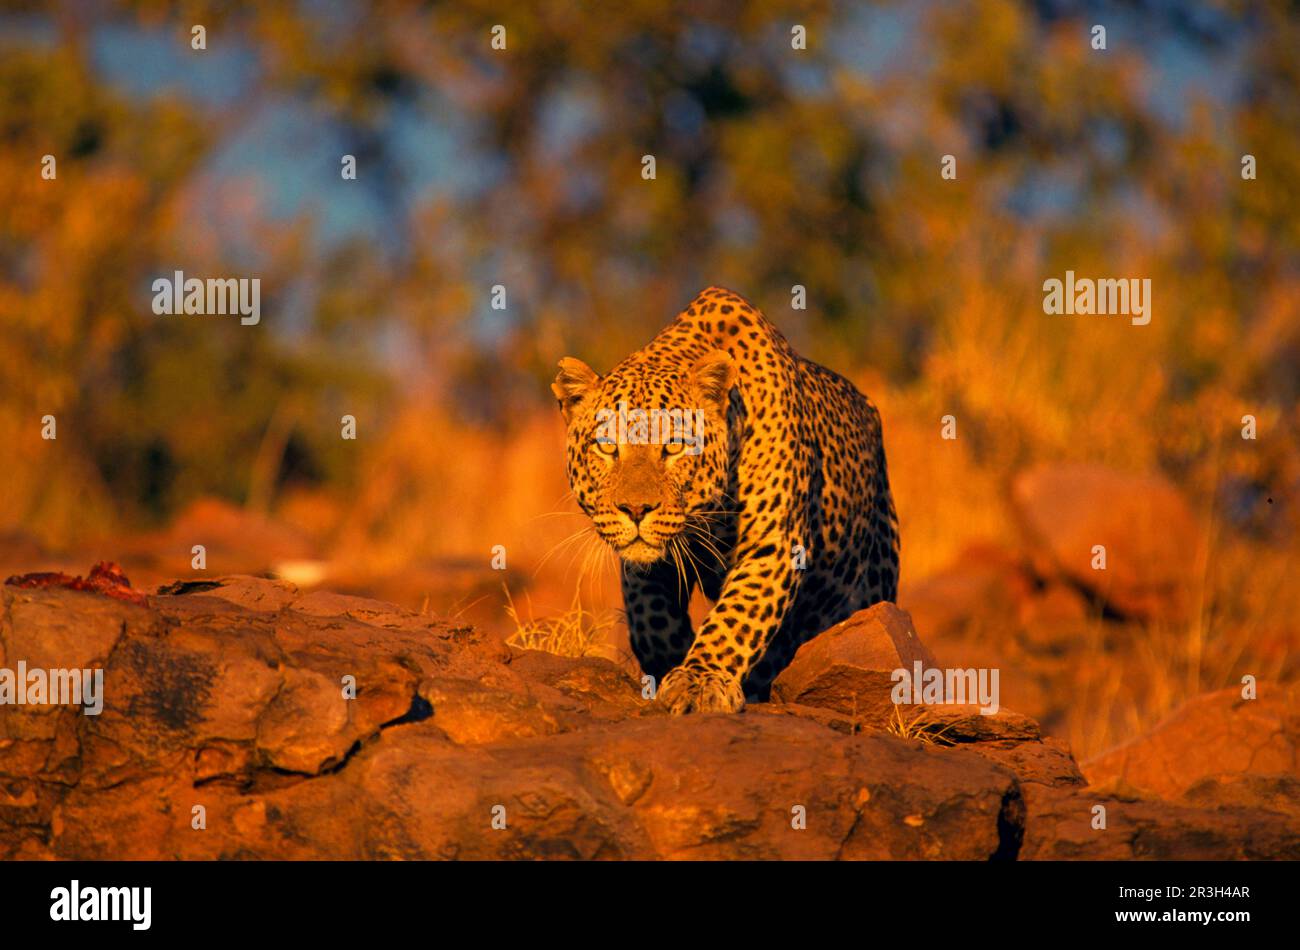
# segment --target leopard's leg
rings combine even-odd
[[[771,685],[777,676],[790,662],[798,648],[808,637],[793,619],[788,617],[786,622],[773,637],[759,659],[751,666],[742,683],[747,702],[761,702],[770,700]]]
[[[714,711],[737,712],[745,703],[743,682],[780,630],[798,589],[802,572],[796,568],[791,553],[793,540],[762,545],[739,555],[736,567],[729,573],[718,600],[705,619],[682,663],[670,672],[659,689],[658,697],[674,714]]]
[[[622,589],[631,647],[643,671],[654,678],[656,689],[669,671],[682,662],[694,639],[688,609],[694,580],[681,577],[675,564],[669,561],[660,561],[645,569],[624,566],[622,573]]]

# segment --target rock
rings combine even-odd
[[[159,587],[155,594],[166,596],[175,596],[202,593],[254,610],[278,610],[291,604],[298,600],[298,587],[285,581],[236,575],[198,581],[181,581]]]
[[[1199,780],[1183,793],[1181,800],[1189,804],[1203,808],[1235,807],[1264,809],[1300,817],[1300,779],[1290,775],[1254,775],[1245,773],[1212,776]]]
[[[915,581],[905,578],[900,595],[900,604],[907,610],[918,629],[926,631],[926,639],[936,644],[945,644],[959,638],[986,623],[1005,629],[1006,617],[1013,617],[1025,610],[1034,593],[1034,579],[1022,559],[1013,552],[991,544],[978,544],[965,547],[953,562],[940,571]]]
[[[1038,723],[1032,719],[1004,707],[992,715],[981,713],[978,706],[956,704],[922,705],[907,720],[923,740],[967,749],[1012,771],[1022,783],[1036,783],[1052,786],[1083,786],[1085,780],[1067,745],[1059,740],[1042,736]]]
[[[1148,733],[1084,763],[1083,769],[1092,785],[1117,779],[1152,796],[1173,800],[1185,795],[1194,785],[1208,778],[1251,775],[1300,777],[1300,687],[1258,683],[1258,699],[1244,700],[1236,687],[1198,696],[1182,706]],[[1241,786],[1235,794],[1243,794],[1246,786]]]
[[[1028,740],[1035,741],[1043,738],[1038,724],[1032,719],[1006,708],[999,708],[996,713],[990,714],[983,713],[978,706],[966,704],[946,704],[942,705],[923,705],[918,707],[929,732],[942,736],[945,741],[952,743],[1009,740],[1023,741]]]
[[[801,646],[790,663],[777,677],[772,686],[772,697],[782,702],[827,708],[853,717],[867,726],[883,730],[893,718],[895,708],[891,695],[894,686],[893,671],[900,668],[912,670],[914,662],[921,662],[926,669],[937,666],[934,658],[918,638],[907,613],[887,601],[860,611]]]
[[[1019,624],[1031,642],[1042,636],[1041,631],[1047,631],[1046,636],[1050,638],[1053,632],[1064,628],[1072,632],[1088,620],[1088,603],[1074,586],[1054,580],[1048,580],[1040,591],[1036,591],[1019,604]]]
[[[1203,538],[1187,503],[1175,487],[1158,475],[1127,475],[1097,465],[1051,464],[1025,471],[1015,478],[1012,490],[1013,508],[1035,552],[1038,572],[1047,577],[1062,576],[1092,593],[1118,613],[1139,618],[1183,619],[1189,615],[1195,570]],[[1105,546],[1106,569],[1093,569],[1093,547]]]
[[[1058,739],[1049,737],[1036,741],[995,740],[981,741],[966,748],[1012,771],[1021,782],[1023,788],[1029,783],[1051,787],[1072,786],[1084,786],[1086,782],[1067,744]]]
[[[1300,857],[1300,819],[1252,808],[1205,809],[1159,801],[1129,800],[1101,795],[1095,789],[1025,785],[1023,789],[1026,806],[1025,833],[1019,857],[1024,860],[1228,860],[1295,859]],[[1105,828],[1094,827],[1097,805],[1104,807]]]
[[[568,658],[540,651],[514,649],[509,660],[511,669],[528,679],[551,688],[580,704],[587,714],[597,719],[620,719],[639,714],[649,708],[649,701],[642,696],[643,686],[610,660],[596,657]]]
[[[463,745],[478,745],[518,738],[552,735],[574,727],[571,723],[573,716],[550,709],[533,697],[519,695],[509,690],[485,686],[473,680],[443,676],[433,680],[420,691],[436,712],[438,728],[456,743]]]
[[[514,651],[465,629],[365,599],[299,591],[279,581],[232,577],[167,586],[144,607],[66,589],[4,589],[0,645],[49,666],[103,666],[106,698],[101,716],[85,716],[75,707],[0,706],[0,856],[53,858],[840,857],[1013,857],[1018,786],[1015,774],[980,756],[888,736],[844,733],[808,717],[763,715],[668,717],[641,696],[640,683],[606,660]]]
[[[642,696],[640,682],[606,659],[561,657],[511,649],[472,630],[364,598],[302,593],[282,582],[234,577],[167,586],[144,606],[75,590],[0,588],[0,660],[105,669],[103,714],[88,717],[76,706],[0,706],[0,858],[39,859],[621,859],[999,859],[1120,854],[1275,856],[1289,854],[1293,816],[1237,806],[1230,791],[1193,790],[1215,808],[1180,802],[1166,816],[1149,802],[1113,800],[1118,833],[1105,839],[1084,835],[1089,797],[1067,748],[1009,709],[988,717],[969,707],[919,709],[942,734],[901,738],[842,711],[843,688],[872,667],[925,655],[903,613],[883,604],[829,633],[826,651],[805,653],[800,690],[833,705],[754,703],[741,714],[671,717]]]

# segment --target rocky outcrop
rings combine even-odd
[[[75,706],[0,705],[0,858],[680,858],[1010,859],[1021,857],[1143,855],[1140,845],[1074,831],[1091,803],[1068,748],[1040,735],[1036,722],[1007,710],[988,717],[969,707],[919,707],[887,725],[859,714],[878,699],[879,670],[924,652],[906,615],[887,604],[864,611],[803,656],[787,683],[790,700],[751,705],[743,714],[669,717],[641,693],[641,684],[612,662],[514,650],[475,631],[372,600],[327,593],[303,594],[283,582],[233,577],[168,585],[138,604],[61,587],[0,587],[0,667],[103,668],[103,713],[91,717]],[[1290,817],[1237,807],[1230,830],[1268,857],[1294,852]],[[1172,826],[1153,804],[1118,802],[1114,828],[1150,821],[1169,839],[1161,855],[1178,856],[1179,828],[1221,813],[1180,804]],[[857,712],[843,703],[849,683],[866,690]]]

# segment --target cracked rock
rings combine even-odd
[[[0,706],[0,859],[476,859],[991,859],[1128,856],[1272,856],[1294,852],[1294,816],[1252,805],[1248,795],[1267,795],[1275,807],[1291,786],[1219,776],[1209,785],[1187,770],[1187,799],[1176,803],[1108,797],[1118,835],[1099,836],[1088,828],[1088,807],[1102,792],[1086,788],[1067,747],[1008,709],[988,718],[961,706],[922,710],[943,734],[901,738],[844,701],[882,668],[925,653],[904,614],[884,604],[829,632],[787,679],[790,701],[753,704],[739,715],[666,716],[642,695],[641,684],[611,661],[517,651],[472,630],[364,598],[310,594],[277,581],[237,577],[167,587],[138,604],[65,588],[0,588],[0,650],[8,667],[23,659],[52,667],[103,667],[105,675],[103,714],[87,717],[78,706]]]

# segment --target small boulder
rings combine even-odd
[[[909,615],[891,603],[882,602],[860,611],[801,646],[792,661],[773,683],[772,697],[782,702],[827,708],[854,717],[866,727],[885,728],[893,717],[895,707],[891,695],[895,682],[892,672],[901,668],[909,670],[919,661],[927,669],[937,666],[935,659],[916,634]]]
[[[976,543],[965,547],[952,562],[935,572],[918,579],[905,577],[901,585],[899,603],[907,610],[917,627],[926,631],[927,639],[933,644],[941,644],[960,639],[988,624],[1006,627],[1006,618],[1023,614],[1035,595],[1035,580],[1028,565],[1018,553],[994,544]]]
[[[1045,577],[1065,576],[1119,612],[1137,618],[1185,619],[1192,605],[1191,592],[1202,534],[1185,499],[1171,483],[1157,475],[1129,475],[1096,465],[1048,463],[1019,474],[1012,487],[1013,509],[1034,551],[1035,568]],[[1105,547],[1105,569],[1094,568],[1094,547]]]

